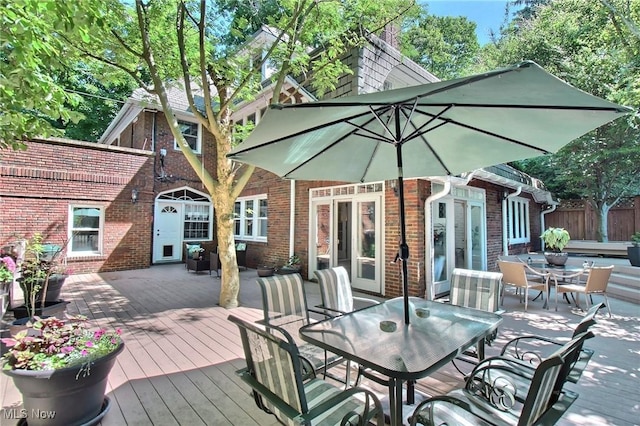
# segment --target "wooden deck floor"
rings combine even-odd
[[[63,289],[63,299],[71,301],[68,312],[85,314],[103,326],[123,328],[126,346],[109,377],[108,393],[113,403],[101,425],[277,425],[275,418],[257,409],[246,388],[234,374],[244,364],[239,336],[236,327],[226,319],[230,313],[251,320],[261,316],[259,291],[255,283],[256,273],[252,270],[242,271],[241,307],[229,311],[216,306],[220,280],[205,274],[188,273],[182,265],[163,265],[141,270],[71,276]],[[559,425],[640,425],[640,306],[612,299],[613,319],[599,314],[596,336],[587,343],[596,353],[580,383],[570,387],[581,395]],[[543,310],[539,302],[530,303],[528,313],[524,313],[517,297],[508,294],[505,301],[506,311],[497,342],[488,352],[493,355],[499,346],[514,336],[533,333],[565,338],[580,319],[579,313],[563,303],[557,312]],[[419,389],[428,394],[443,393],[462,384],[460,375],[448,365],[436,374],[419,382]],[[0,425],[16,424],[4,414],[22,405],[20,395],[6,375],[0,375]],[[319,300],[316,283],[307,283],[307,290],[311,305]]]

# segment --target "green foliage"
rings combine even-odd
[[[3,370],[55,370],[78,365],[86,365],[88,371],[91,362],[116,350],[122,342],[120,329],[108,333],[103,329],[92,331],[88,329],[87,317],[82,316],[76,316],[65,320],[61,320],[55,317],[40,319],[28,324],[28,328],[9,338],[0,339],[9,349],[4,355]]]
[[[633,246],[636,247],[640,246],[640,232],[634,232],[636,233],[632,234],[630,238]]]
[[[444,17],[429,15],[425,7],[419,18],[411,20],[406,24],[402,36],[402,52],[442,80],[454,78],[470,73],[475,62],[480,48],[475,32],[476,24],[463,17]]]
[[[544,231],[540,237],[542,238],[545,244],[545,249],[547,249],[556,252],[561,252],[570,240],[570,235],[568,231],[563,228],[550,227]]]

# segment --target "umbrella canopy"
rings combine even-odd
[[[268,170],[282,177],[293,179],[363,182],[398,178],[401,237],[400,257],[403,261],[403,285],[405,300],[408,296],[406,261],[409,255],[405,237],[404,214],[403,178],[449,175],[455,175],[483,167],[555,152],[572,140],[632,110],[578,90],[549,73],[533,62],[528,61],[506,68],[468,77],[393,90],[310,103],[274,105],[246,140],[235,148],[228,156],[233,159]],[[404,320],[409,321],[408,311]]]

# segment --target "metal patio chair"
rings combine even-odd
[[[586,333],[573,340],[539,364],[533,371],[525,368],[520,360],[494,357],[486,359],[478,364],[468,379],[464,388],[455,390],[444,396],[437,396],[426,400],[417,406],[411,418],[411,425],[440,425],[444,424],[469,425],[513,425],[554,424],[568,409],[578,397],[577,393],[567,390],[558,391],[558,383],[562,380],[561,374],[566,363],[574,356]]]
[[[353,296],[350,280],[347,270],[341,266],[313,271],[318,280],[322,300],[322,304],[315,307],[322,310],[326,310],[328,315],[340,315],[345,313],[352,312],[355,308],[354,302],[360,307],[369,306],[380,303],[372,299]]]
[[[296,337],[301,355],[307,359],[313,367],[315,371],[327,376],[327,370],[342,363],[344,358],[326,351],[314,345],[303,342],[298,337],[298,330],[311,322],[303,281],[301,275],[297,274],[276,275],[271,277],[258,278],[257,283],[261,290],[263,311],[264,318],[261,323],[286,330],[289,334]],[[348,380],[331,375],[331,377],[342,382],[348,383]]]
[[[532,367],[534,367],[560,347],[563,346],[563,343],[543,336],[535,335],[528,335],[514,338],[509,341],[502,347],[500,357],[509,357],[521,360]],[[581,376],[594,353],[592,349],[582,347],[578,358],[574,363],[567,377],[567,381],[576,383]],[[574,329],[571,336],[572,339],[588,331],[592,326],[596,324],[595,316],[600,308],[605,307],[604,303],[598,303],[590,308],[587,313]]]
[[[247,367],[238,371],[240,378],[252,388],[254,400],[259,408],[275,416],[282,423],[288,425],[356,425],[361,426],[370,425],[372,421],[381,426],[385,425],[381,403],[371,391],[360,388],[351,388],[343,391],[331,384],[316,377],[312,370],[303,367],[305,360],[301,356],[291,335],[282,329],[251,324],[231,315],[227,318],[236,324],[240,331]]]

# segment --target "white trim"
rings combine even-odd
[[[268,228],[268,197],[266,193],[252,196],[238,197],[234,203],[234,238],[247,241],[267,242],[267,236],[258,236],[260,228],[260,221],[266,219]],[[243,214],[246,210],[245,206],[247,201],[254,201],[254,216],[250,219],[253,223],[251,235],[245,233],[247,220],[246,216]],[[259,212],[259,205],[261,200],[267,201],[267,216],[258,216]],[[235,207],[236,203],[240,203],[240,215],[236,217],[236,211]],[[239,223],[239,233],[236,233],[236,222]]]
[[[197,126],[196,149],[192,151],[196,154],[202,154],[202,127],[201,123],[192,120],[180,118],[181,117],[176,117],[179,126],[180,122],[194,124]],[[174,137],[174,145],[173,147],[174,151],[181,151],[180,147],[179,147],[176,139]]]
[[[509,244],[523,244],[531,242],[530,231],[530,213],[529,204],[530,200],[526,198],[515,196],[511,196],[506,199],[507,209],[507,224],[508,240]],[[514,223],[514,218],[517,227],[512,226]]]
[[[75,258],[93,256],[98,256],[103,254],[103,248],[105,216],[105,208],[103,205],[87,204],[69,204],[68,213],[68,237],[69,243],[67,246],[67,258]],[[97,230],[98,234],[97,249],[93,250],[73,250],[74,241],[73,240],[74,232],[83,231],[94,231]],[[75,209],[97,209],[99,213],[98,216],[98,228],[87,226],[74,226],[74,215]]]

